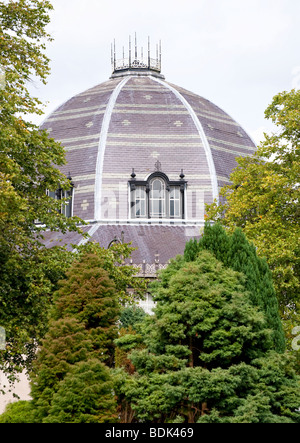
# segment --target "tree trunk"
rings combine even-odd
[[[202,404],[201,412],[201,416],[207,415],[206,414],[208,410],[207,404],[208,403],[204,402]]]

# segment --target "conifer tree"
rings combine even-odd
[[[225,229],[218,223],[211,225],[206,223],[203,234],[198,243],[198,249],[190,242],[186,245],[186,249],[184,255],[185,259],[195,260],[199,251],[208,250],[212,252],[216,258],[234,270],[243,273],[246,277],[244,285],[250,296],[250,299],[254,306],[258,306],[265,314],[267,327],[271,328],[273,332],[274,349],[280,352],[285,350],[285,341],[284,334],[280,318],[278,302],[272,281],[272,275],[265,260],[258,257],[254,245],[250,243],[240,228],[237,228],[232,235],[226,233]]]
[[[107,272],[103,269],[104,263],[102,259],[96,254],[88,254],[82,256],[79,261],[75,261],[70,269],[66,274],[66,279],[60,282],[60,287],[54,296],[55,301],[52,314],[53,318],[57,319],[69,317],[74,318],[82,324],[89,333],[93,344],[94,350],[100,360],[109,366],[113,366],[114,344],[114,340],[117,336],[117,321],[120,310],[120,307],[114,282],[110,279]]]
[[[242,272],[246,276],[245,287],[249,292],[252,303],[260,308],[266,317],[267,326],[273,331],[274,349],[280,352],[285,350],[285,338],[279,312],[279,307],[275,291],[272,280],[272,275],[268,266],[265,260],[257,256],[255,248],[253,244],[249,243],[245,235],[241,229],[237,228],[233,233],[230,239],[230,249],[228,261],[228,265],[237,271]]]
[[[75,318],[67,318],[56,320],[51,320],[49,326],[49,330],[42,343],[35,362],[33,364],[33,370],[31,374],[31,389],[32,405],[36,422],[42,422],[48,415],[53,397],[57,391],[60,383],[68,373],[72,371],[72,367],[77,363],[83,361],[87,361],[92,354],[93,350],[92,342],[84,326]]]
[[[253,423],[300,423],[300,415],[297,411],[300,401],[299,380],[291,368],[290,354],[280,354],[273,351],[270,330],[266,327],[264,315],[250,300],[249,294],[245,287],[245,277],[217,260],[210,251],[200,251],[195,261],[186,262],[179,257],[171,263],[171,269],[162,270],[161,279],[152,286],[152,295],[157,303],[154,316],[145,318],[144,327],[138,331],[143,337],[143,343],[134,336],[122,337],[116,343],[126,350],[131,342],[131,351],[128,356],[136,370],[133,375],[117,369],[115,386],[118,397],[126,406],[130,405],[132,413],[128,416],[132,421],[158,423],[192,422]]]
[[[43,423],[115,423],[118,421],[116,400],[113,394],[113,384],[111,375],[108,368],[100,361],[91,359],[77,363],[60,383],[57,392],[54,394],[49,413]]]
[[[60,282],[60,287],[54,296],[54,305],[52,309],[48,332],[43,340],[34,365],[31,378],[33,405],[36,411],[37,421],[44,421],[48,416],[54,400],[54,396],[58,391],[63,392],[73,389],[77,382],[82,383],[86,376],[86,372],[82,373],[77,364],[97,359],[101,366],[94,366],[93,377],[106,380],[106,370],[102,369],[102,363],[112,367],[114,360],[114,340],[117,336],[117,321],[120,310],[117,291],[113,282],[103,268],[103,259],[96,254],[88,253],[79,256],[66,274],[66,278]],[[57,420],[69,411],[64,410],[59,413],[57,408],[61,405],[56,395],[56,405],[52,411]],[[96,391],[92,396],[97,404]],[[68,381],[62,385],[62,381],[68,376]],[[98,393],[102,392],[99,386]],[[75,381],[78,374],[79,380]],[[91,416],[86,419],[92,420]]]

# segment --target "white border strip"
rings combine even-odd
[[[94,216],[95,220],[101,220],[101,206],[102,194],[101,190],[102,186],[103,164],[108,132],[112,114],[116,101],[121,90],[125,84],[126,84],[130,77],[126,77],[120,82],[114,90],[111,96],[107,106],[105,112],[102,124],[98,148],[96,167],[95,190],[94,212]]]
[[[95,223],[97,224],[93,224],[93,226],[89,229],[88,233],[88,237],[82,238],[77,245],[77,246],[81,246],[84,245],[89,242],[92,237],[96,232],[101,225],[100,223]],[[77,249],[75,248],[71,251],[74,253],[78,252],[77,251]]]
[[[182,103],[186,108],[193,120],[203,144],[209,168],[212,186],[213,199],[216,199],[219,204],[219,197],[217,176],[212,154],[210,146],[201,124],[195,112],[191,106],[183,96],[174,88],[165,82],[153,77],[152,79],[157,82],[161,84],[165,87],[171,90],[175,95]]]

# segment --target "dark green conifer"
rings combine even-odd
[[[113,340],[117,338],[117,321],[120,309],[115,285],[103,268],[103,259],[96,254],[89,253],[78,258],[67,273],[66,279],[60,282],[60,287],[54,297],[54,303],[49,324],[49,329],[40,347],[31,377],[32,388],[31,393],[37,421],[41,422],[46,420],[51,410],[59,422],[65,413],[70,421],[71,417],[68,413],[69,409],[58,412],[59,405],[63,407],[64,403],[54,396],[58,391],[62,392],[66,389],[72,389],[77,384],[83,383],[85,376],[75,371],[78,364],[97,359],[100,365],[94,368],[96,372],[90,374],[101,377],[104,373],[101,365],[113,366],[115,345]],[[101,388],[96,392],[91,392],[92,387],[90,386],[90,393],[97,404],[97,393]],[[93,421],[90,415],[91,409],[85,418],[89,421]],[[84,420],[84,414],[75,420]],[[97,420],[98,410],[96,410],[94,419]],[[67,376],[69,381],[62,385]],[[78,375],[78,381],[74,380]],[[53,403],[55,397],[55,409]],[[104,413],[102,409],[101,418]]]
[[[265,260],[258,257],[254,245],[249,242],[241,229],[237,228],[232,235],[226,233],[225,229],[218,223],[213,225],[206,223],[203,234],[198,243],[198,253],[203,250],[208,250],[212,252],[218,260],[222,261],[224,265],[229,267],[236,271],[241,272],[245,275],[245,288],[249,293],[250,299],[254,306],[258,306],[260,310],[264,313],[266,320],[266,326],[270,328],[273,332],[274,350],[281,352],[285,350],[285,338],[280,318],[278,302],[272,281],[272,275]],[[184,255],[186,259],[195,260],[197,256],[195,243],[188,243]]]
[[[122,336],[116,343],[125,351],[131,349],[128,356],[135,370],[133,374],[118,369],[116,376],[116,392],[125,409],[123,415],[138,422],[161,423],[192,423],[196,422],[227,423],[300,423],[300,415],[297,411],[300,399],[299,381],[291,365],[292,354],[274,352],[270,329],[266,327],[265,317],[262,311],[250,301],[250,292],[245,289],[245,275],[223,265],[210,251],[200,251],[195,261],[187,262],[178,258],[160,275],[161,279],[153,285],[152,293],[157,303],[153,317],[145,317],[144,326],[139,329],[140,339],[135,335]],[[129,409],[131,414],[125,414]]]
[[[94,352],[98,353],[98,358],[108,366],[112,366],[114,353],[114,340],[117,336],[117,321],[120,310],[117,293],[114,282],[109,278],[108,273],[103,267],[103,260],[96,254],[91,253],[83,256],[78,261],[74,262],[67,274],[67,278],[60,282],[60,287],[55,296],[55,303],[52,314],[55,319],[70,317],[77,319],[86,329],[89,333],[94,347]]]
[[[114,423],[118,421],[116,400],[113,394],[113,384],[111,375],[108,368],[104,364],[97,360],[89,360],[77,363],[60,383],[57,391],[54,395],[49,413],[43,423]]]

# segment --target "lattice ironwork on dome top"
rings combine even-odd
[[[131,41],[131,36],[129,39],[128,56],[125,56],[125,50],[123,46],[123,58],[117,58],[116,53],[116,47],[115,40],[111,47],[111,58],[112,70],[113,74],[121,71],[136,70],[145,70],[154,71],[161,74],[161,40],[156,46],[156,58],[151,57],[151,50],[150,39],[148,36],[148,48],[145,54],[143,47],[138,52],[137,40],[136,33],[135,38],[134,48]]]

